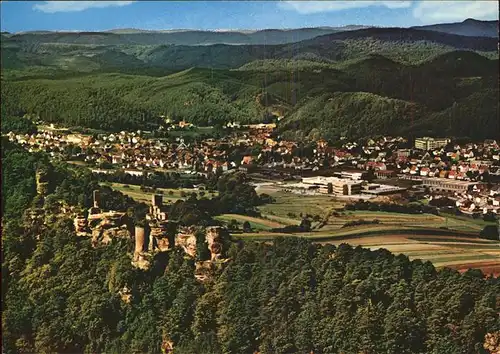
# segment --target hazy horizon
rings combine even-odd
[[[18,1],[1,3],[1,31],[13,33],[37,31],[78,32],[98,32],[122,29],[152,31],[173,31],[190,30],[213,31],[255,31],[267,29],[281,30],[303,28],[359,26],[390,27],[408,27],[441,23],[461,22],[469,18],[480,20],[498,20],[498,3],[490,1],[341,1],[261,1],[233,2],[215,1],[181,2],[121,1],[47,1],[43,2]]]

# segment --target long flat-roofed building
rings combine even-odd
[[[439,148],[447,145],[451,140],[448,138],[437,138],[427,137],[424,137],[420,138],[416,138],[415,141],[415,148],[423,150],[429,150]]]
[[[318,186],[320,192],[330,194],[332,193],[340,195],[344,195],[361,194],[361,182],[354,181],[349,179],[343,179],[335,177],[329,177],[319,176],[317,177],[310,177],[301,179],[303,184],[309,185]]]
[[[429,187],[431,191],[435,191],[458,192],[466,192],[472,189],[476,185],[480,182],[473,182],[454,180],[447,179],[441,178],[422,178],[422,185]]]

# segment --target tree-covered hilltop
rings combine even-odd
[[[9,117],[22,116],[26,113],[35,114],[45,121],[61,123],[67,126],[80,126],[112,130],[153,128],[162,123],[162,115],[175,121],[183,119],[198,125],[220,125],[234,120],[243,123],[260,122],[272,116],[284,116],[279,125],[280,132],[289,137],[308,137],[313,128],[320,129],[320,136],[330,138],[346,134],[351,137],[362,137],[368,134],[406,134],[411,127],[413,134],[445,132],[457,136],[468,136],[472,138],[494,138],[498,105],[494,103],[498,96],[498,60],[491,60],[472,52],[455,50],[416,65],[405,65],[380,55],[370,55],[336,64],[301,60],[266,60],[247,65],[237,70],[192,68],[164,76],[115,73],[100,73],[54,76],[54,72],[41,70],[37,78],[33,71],[6,71],[2,81],[2,111]],[[470,129],[471,121],[485,122]]]
[[[367,54],[379,54],[405,64],[411,64],[427,60],[435,56],[456,50],[467,50],[474,51],[493,58],[498,58],[497,39],[488,37],[472,37],[419,29],[397,28],[369,28],[353,29],[314,28],[293,30],[265,30],[252,33],[188,31],[165,33],[113,33],[109,32],[57,33],[24,33],[4,36],[2,43],[2,67],[12,69],[19,69],[33,66],[52,67],[73,71],[91,72],[113,70],[139,69],[144,66],[174,70],[181,70],[193,67],[228,69],[234,69],[257,60],[276,59],[311,60],[329,62],[340,62],[357,58]]]
[[[316,140],[322,137],[331,140],[336,140],[343,136],[368,136],[374,132],[384,132],[384,134],[397,134],[407,127],[411,122],[412,117],[418,121],[427,113],[423,106],[405,101],[383,97],[374,94],[363,92],[338,92],[331,94],[327,94],[310,99],[305,99],[303,104],[288,118],[284,122],[280,127],[284,137],[293,140]]]
[[[3,140],[2,149],[2,348],[4,353],[84,353],[101,352],[124,353],[158,353],[172,345],[177,353],[307,353],[482,353],[486,334],[500,330],[499,307],[500,282],[498,278],[485,278],[480,271],[470,270],[464,274],[448,269],[437,271],[430,262],[411,261],[404,255],[396,256],[384,250],[374,251],[348,246],[317,245],[301,238],[277,238],[272,243],[249,242],[232,242],[227,252],[228,261],[202,283],[195,278],[196,262],[179,249],[155,255],[150,270],[144,271],[131,266],[133,240],[116,238],[106,246],[94,248],[89,238],[75,236],[72,220],[57,205],[85,208],[91,206],[91,190],[100,188],[105,209],[128,211],[144,218],[144,206],[119,193],[99,186],[90,174],[81,169],[48,162],[44,154],[31,154]],[[229,207],[224,212],[246,212],[257,202],[255,191],[237,175],[224,177],[214,182],[219,192],[218,204]],[[198,201],[190,197],[185,203],[176,203],[170,213],[178,216],[180,221]],[[36,172],[43,173],[48,184],[44,196],[37,195]],[[40,210],[45,217],[41,220],[24,211],[29,207],[31,211]],[[242,210],[230,209],[241,204]]]
[[[232,77],[230,73],[216,72],[206,69],[192,69],[158,78],[148,76],[113,74],[105,74],[73,77],[57,80],[42,79],[30,80],[5,80],[2,84],[2,95],[5,99],[6,111],[14,115],[25,112],[34,113],[47,122],[56,122],[70,126],[80,126],[113,130],[145,128],[146,123],[157,125],[161,122],[158,116],[163,115],[175,121],[183,119],[192,123],[202,125],[212,125],[233,120],[244,122],[261,121],[265,107],[256,102],[259,88]]]

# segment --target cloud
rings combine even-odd
[[[388,1],[383,1],[379,0],[371,1],[365,0],[367,1],[282,1],[278,4],[284,9],[293,10],[301,14],[309,14],[325,12],[331,12],[351,9],[371,7],[375,6],[384,7],[391,9],[409,8],[413,1],[400,1],[396,0]]]
[[[135,1],[46,1],[42,4],[37,4],[33,6],[33,9],[41,11],[46,13],[67,12],[77,12],[86,10],[92,8],[120,7],[132,4]]]
[[[429,23],[462,21],[468,18],[472,18],[480,20],[498,20],[499,5],[497,1],[419,1],[413,10],[413,16],[417,19],[424,23]]]

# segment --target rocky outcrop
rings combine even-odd
[[[42,170],[38,170],[37,172],[36,170],[36,188],[37,194],[44,196],[48,195],[49,189],[49,177],[47,172]]]
[[[110,243],[114,238],[130,238],[130,234],[128,229],[126,225],[121,225],[120,227],[102,228],[97,228],[92,231],[92,244],[95,248],[100,245],[106,245]]]
[[[174,248],[176,243],[171,241],[168,236],[168,222],[150,222],[149,227],[150,225],[150,248],[149,246],[150,251],[155,251],[164,252]]]
[[[150,259],[150,255],[146,253],[134,253],[133,259],[131,263],[135,267],[143,270],[147,270],[149,269],[151,264]]]
[[[224,249],[229,237],[229,235],[226,229],[218,226],[213,227],[208,227],[206,230],[206,241],[208,244],[209,251],[211,252],[211,260],[213,261],[221,259],[225,256],[226,249]]]
[[[176,237],[175,243],[183,248],[184,252],[193,258],[196,257],[196,243],[195,228],[191,227],[187,227],[179,230],[179,232]]]
[[[92,244],[94,248],[100,245],[107,245],[114,238],[130,238],[130,233],[126,225],[125,213],[117,212],[108,212],[106,213],[91,214],[88,219],[81,215],[76,216],[74,220],[74,225],[77,236],[88,237],[92,237]]]
[[[168,238],[159,238],[157,239],[156,240],[156,246],[159,252],[164,252],[169,250],[173,248],[170,244]]]
[[[161,349],[162,353],[167,354],[171,354],[173,353],[174,345],[173,341],[167,337],[165,335],[162,341]]]
[[[121,299],[124,303],[128,304],[131,302],[132,298],[131,290],[126,286],[117,293],[120,295]]]
[[[487,350],[492,354],[500,354],[500,331],[498,331],[491,333],[487,333],[485,336],[485,341],[483,347]]]
[[[87,218],[83,216],[79,215],[80,216],[75,217],[74,222],[75,231],[78,237],[79,236],[90,236],[88,235],[92,233],[92,231],[89,227]]]

